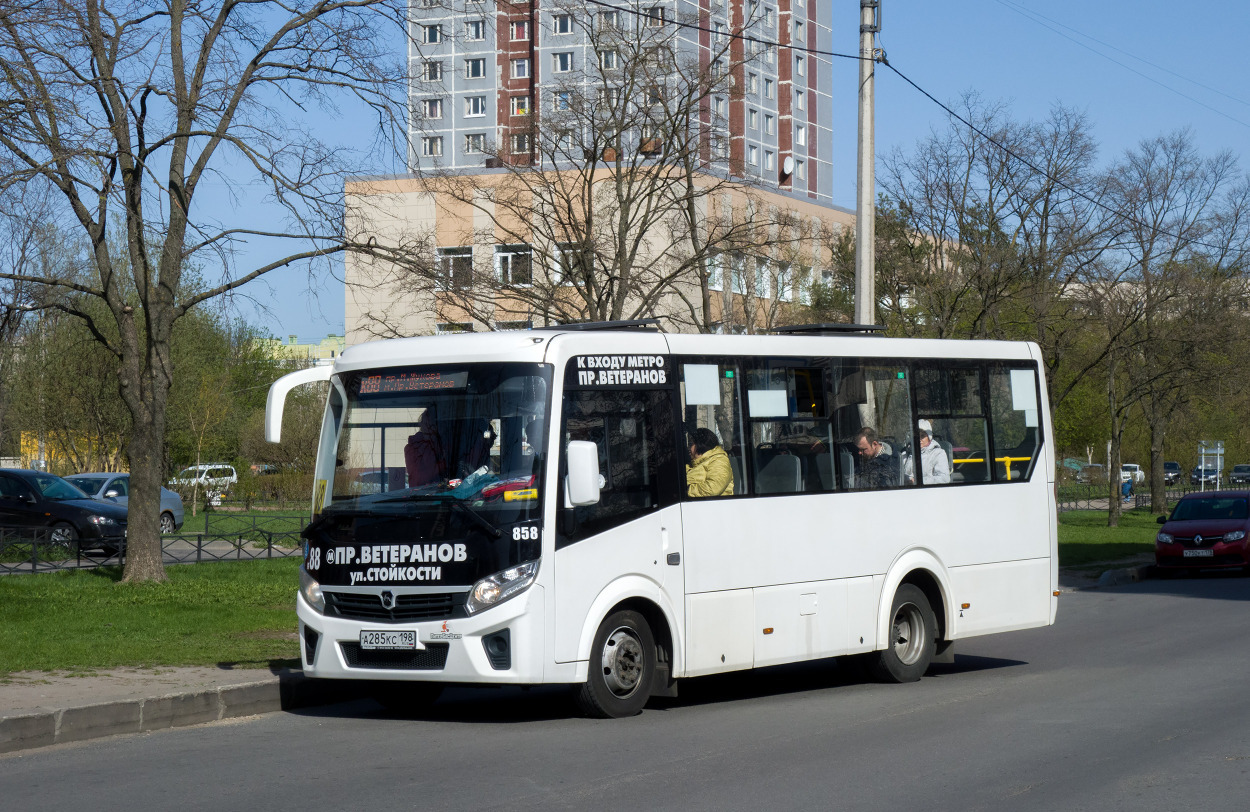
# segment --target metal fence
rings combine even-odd
[[[97,542],[78,540],[53,542],[50,530],[45,528],[0,528],[0,574],[27,573],[90,568],[125,564],[125,549],[114,551],[100,549]],[[162,536],[162,557],[165,564],[200,563],[212,561],[270,559],[302,555],[299,532],[273,532],[253,525],[247,531],[222,534],[195,533]]]
[[[1074,510],[1108,510],[1112,498],[1106,484],[1091,485],[1073,484],[1060,484],[1058,491],[1058,508],[1060,512]],[[1139,488],[1135,487],[1128,503],[1122,501],[1123,507],[1146,508],[1151,506],[1151,494],[1148,486]],[[1199,492],[1199,488],[1189,486],[1165,488],[1164,494],[1166,505],[1172,505],[1188,493]],[[1250,487],[1245,485],[1223,485],[1220,490],[1246,490]]]

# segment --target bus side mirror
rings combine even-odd
[[[600,499],[600,476],[597,445],[593,442],[585,441],[571,441],[566,450],[568,466],[565,481],[565,498],[566,506],[573,507],[597,504]]]

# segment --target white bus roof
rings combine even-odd
[[[934,358],[1041,359],[1040,351],[1034,344],[1026,342],[892,338],[864,335],[810,336],[772,335],[719,335],[664,333],[670,353],[685,355],[883,356],[887,357]],[[583,341],[588,332],[550,329],[472,333],[380,340],[350,347],[335,361],[334,370],[338,372],[387,366],[403,366],[436,363],[513,362],[542,362],[547,354],[547,345]],[[636,334],[631,331],[594,331],[595,336],[610,334],[619,336],[625,349]]]

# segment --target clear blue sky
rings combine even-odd
[[[977,90],[986,100],[1007,102],[1016,120],[1042,119],[1056,101],[1088,113],[1104,164],[1144,139],[1189,126],[1195,144],[1205,155],[1228,149],[1241,158],[1243,171],[1250,171],[1250,0],[1211,0],[1202,4],[1157,0],[883,0],[881,44],[891,64],[939,100],[952,104],[967,90]],[[242,300],[239,312],[279,336],[297,334],[303,341],[343,332],[344,294],[339,280],[320,279],[311,293],[305,272],[277,272],[244,292],[270,309],[263,315]],[[944,129],[946,113],[889,71],[878,67],[876,125],[878,157],[896,145],[908,150],[932,128]],[[857,64],[851,59],[834,59],[833,123],[835,148],[835,204],[855,207],[856,98]],[[822,0],[834,4],[834,52],[858,53],[859,0]],[[349,124],[327,120],[325,126],[347,133]],[[371,171],[395,171],[388,163]]]

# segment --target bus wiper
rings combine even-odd
[[[450,504],[453,509],[459,509],[469,517],[471,521],[493,538],[497,539],[502,536],[502,532],[494,525],[487,520],[471,507],[460,501],[453,499]]]
[[[379,499],[374,503],[386,503],[416,501],[425,502],[447,502],[453,510],[458,509],[464,513],[474,524],[493,538],[498,539],[503,535],[499,529],[471,507],[457,499],[444,494],[411,494],[404,496]]]

